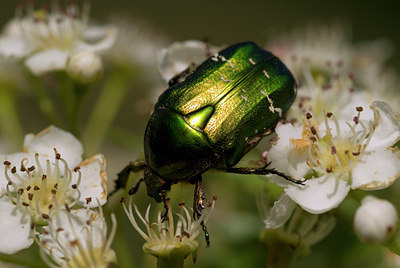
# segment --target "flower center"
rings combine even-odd
[[[115,235],[117,226],[115,215],[111,214],[112,229],[107,239],[107,225],[101,207],[99,213],[95,212],[88,207],[85,212],[86,216],[82,215],[80,210],[70,211],[59,211],[60,213],[54,215],[48,226],[44,227],[43,237],[39,246],[46,250],[46,251],[60,267],[69,268],[79,268],[83,267],[94,268],[103,268],[110,267],[109,264],[117,262],[115,252],[110,248]],[[46,263],[51,264],[47,258],[43,258]],[[48,265],[52,267],[55,265]]]
[[[352,141],[347,138],[342,139],[334,138],[329,135],[327,135],[317,141],[319,142],[313,146],[312,145],[311,153],[320,168],[325,170],[328,174],[333,172],[341,174],[347,174],[351,169],[351,163],[356,160],[358,154],[358,149]]]
[[[354,124],[346,123],[350,130],[342,135],[340,125],[337,119],[331,113],[327,113],[324,118],[325,130],[325,134],[319,131],[316,123],[311,121],[312,115],[307,113],[307,120],[304,125],[303,139],[293,140],[292,143],[296,149],[308,150],[308,156],[307,163],[314,171],[322,173],[334,173],[340,178],[349,182],[350,178],[349,174],[352,168],[352,164],[357,160],[364,151],[371,137],[370,133],[370,129],[365,126],[363,122],[359,120],[362,108],[357,106],[358,115],[353,118]],[[332,133],[329,121],[333,121],[336,132]],[[362,130],[355,130],[359,124]]]
[[[114,253],[111,249],[110,251],[104,252],[103,248],[83,248],[82,245],[79,245],[79,241],[75,240],[70,242],[71,249],[77,249],[76,254],[67,261],[62,267],[75,268],[87,267],[92,268],[105,268],[109,267],[109,263],[110,263]],[[106,256],[110,254],[112,256]]]
[[[74,172],[79,172],[78,180],[74,185],[72,182],[72,172],[68,167],[67,163],[55,149],[55,162],[51,163],[47,158],[46,163],[46,167],[42,166],[39,160],[39,154],[35,153],[35,164],[28,167],[29,161],[27,158],[22,159],[20,166],[21,173],[17,172],[16,166],[12,166],[12,162],[4,161],[5,169],[5,176],[8,181],[7,190],[8,195],[15,204],[23,209],[27,210],[31,217],[33,222],[38,225],[43,225],[47,224],[47,220],[58,208],[68,208],[74,205],[78,202],[80,195],[78,188],[80,183],[81,175],[78,168],[74,168]]]
[[[52,1],[51,12],[49,12],[47,8],[35,9],[34,10],[33,1],[29,1],[25,7],[21,7],[17,9],[18,25],[25,40],[31,44],[35,50],[40,50],[48,48],[58,48],[64,50],[71,50],[74,43],[82,38],[83,31],[87,24],[89,16],[89,5],[88,1],[84,1],[81,13],[77,5],[72,3],[63,8],[59,6],[58,1]]]

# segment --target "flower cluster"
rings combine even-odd
[[[113,202],[104,208],[108,195],[105,157],[100,153],[85,159],[83,147],[89,155],[97,152],[107,135],[122,144],[143,150],[135,134],[122,127],[112,127],[123,101],[132,87],[166,88],[182,81],[208,58],[215,61],[220,48],[206,42],[191,40],[173,43],[163,50],[165,38],[137,19],[128,22],[119,16],[109,25],[94,24],[90,19],[90,3],[86,0],[80,2],[52,0],[50,6],[39,7],[32,1],[19,5],[14,18],[6,24],[0,35],[0,99],[1,137],[9,148],[22,143],[23,133],[19,117],[18,89],[34,88],[38,107],[52,125],[40,133],[25,135],[22,152],[0,155],[0,264],[12,254],[17,254],[36,242],[44,263],[49,267],[76,267],[105,268],[112,264],[119,265],[112,244],[116,235],[125,234],[127,230],[117,232],[116,216],[112,213],[109,227],[106,212],[112,211]],[[265,224],[259,238],[268,249],[267,267],[288,267],[292,260],[310,253],[311,247],[329,235],[336,224],[343,200],[353,198],[354,231],[362,242],[382,244],[400,257],[400,232],[396,207],[388,201],[364,194],[368,191],[390,187],[400,176],[400,100],[397,96],[398,86],[397,76],[384,67],[391,54],[391,45],[384,41],[353,45],[341,24],[336,27],[303,30],[273,40],[264,47],[285,63],[295,77],[297,98],[285,116],[285,121],[273,126],[271,139],[257,164],[265,168],[232,168],[224,166],[222,159],[215,167],[231,172],[237,170],[254,174],[268,174],[268,191],[275,191],[271,200],[260,199],[259,206]],[[179,213],[175,212],[163,191],[159,192],[165,207],[151,220],[152,213],[150,204],[143,215],[130,197],[129,202],[121,199],[123,210],[132,226],[145,241],[142,248],[145,253],[156,257],[158,267],[181,267],[190,255],[195,262],[200,244],[198,237],[204,235],[208,247],[210,243],[206,225],[214,210],[216,198],[203,207],[204,196],[196,184],[194,211],[186,208],[184,202],[178,205]],[[163,186],[183,181],[192,183],[199,178],[148,178],[153,165],[150,159],[146,159],[144,179],[140,179],[135,188],[143,181],[151,188],[155,184]],[[154,109],[155,89],[138,93],[129,105],[144,115]],[[245,74],[238,83],[239,87],[251,82],[258,86],[256,76],[260,73],[263,79],[274,77],[269,71],[257,69],[258,63],[248,58],[255,71]],[[80,115],[80,108],[84,106],[84,98],[92,88],[97,90],[95,103],[88,105],[87,122]],[[255,139],[244,139],[252,149],[262,136],[257,130]],[[120,257],[121,266],[126,266],[127,256]],[[119,177],[118,187],[129,183]],[[235,69],[231,61],[221,56],[222,60]],[[220,152],[217,143],[215,152],[219,161]],[[228,90],[227,97],[238,88],[234,84],[234,90]],[[63,126],[69,133],[53,125]],[[249,104],[250,99],[240,96]],[[268,90],[260,88],[262,95]],[[267,112],[274,109],[266,105]],[[162,87],[157,82],[161,77]],[[76,137],[82,138],[83,145]]]
[[[25,65],[33,74],[38,75],[57,70],[65,70],[69,56],[81,51],[100,52],[106,50],[112,46],[116,37],[116,29],[111,26],[105,26],[89,25],[89,15],[90,5],[88,1],[84,1],[82,8],[72,2],[64,6],[60,6],[59,1],[52,1],[52,5],[50,10],[45,8],[37,9],[33,6],[33,1],[29,1],[17,8],[16,17],[8,23],[0,37],[0,54],[7,57],[20,58],[25,59]]]
[[[312,114],[308,114],[304,120],[303,127],[295,126],[291,124],[280,124],[275,128],[279,139],[272,147],[268,155],[273,167],[294,177],[307,179],[306,186],[298,186],[279,179],[275,180],[285,188],[285,192],[295,201],[306,210],[312,213],[322,213],[338,206],[348,194],[349,190],[358,188],[367,190],[380,189],[387,187],[400,176],[400,158],[397,146],[393,147],[400,137],[400,123],[386,102],[376,101],[370,106],[376,117],[373,123],[361,120],[362,107],[357,107],[358,111],[354,118],[353,122],[346,122],[340,121],[331,113],[327,113],[323,121],[313,120]]]
[[[312,215],[316,217],[326,215],[339,206],[352,192],[360,190],[378,190],[390,187],[400,176],[400,152],[397,144],[400,139],[400,121],[398,115],[398,98],[391,95],[397,87],[393,73],[387,72],[383,66],[390,54],[389,43],[379,41],[355,47],[348,39],[348,34],[339,27],[331,28],[307,29],[271,42],[268,47],[287,64],[295,76],[299,86],[296,100],[287,114],[287,122],[278,123],[275,129],[276,139],[272,139],[271,146],[263,155],[270,163],[269,167],[277,170],[295,179],[304,181],[303,185],[294,184],[280,177],[274,175],[268,177],[276,184],[282,187],[283,193],[271,208],[261,201],[259,205],[264,214],[265,232],[264,242],[279,237],[278,241],[267,243],[270,250],[278,243],[291,245],[293,239],[290,227],[299,217],[305,220]],[[395,235],[398,219],[394,206],[389,202],[369,196],[363,199],[354,217],[354,230],[362,241],[383,244],[397,254],[399,253]],[[327,236],[335,223],[331,221],[327,232],[320,232],[317,241]],[[298,214],[299,207],[311,214]]]
[[[62,211],[69,210],[73,207],[96,207],[105,203],[107,195],[107,180],[105,170],[105,160],[103,155],[99,154],[83,161],[82,159],[83,149],[81,143],[71,134],[55,127],[51,126],[37,135],[30,134],[25,137],[24,152],[1,156],[3,160],[0,178],[0,191],[1,217],[5,220],[0,223],[0,228],[4,234],[0,242],[1,253],[11,254],[31,245],[35,234],[35,226],[46,226],[53,217]],[[97,199],[99,202],[90,202]]]

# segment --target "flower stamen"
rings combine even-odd
[[[74,186],[70,186],[72,182],[72,173],[67,163],[54,148],[55,158],[53,165],[48,158],[46,161],[46,171],[44,171],[39,158],[39,154],[35,154],[34,165],[28,167],[29,161],[27,157],[23,158],[20,163],[20,172],[17,172],[16,167],[11,165],[11,161],[5,161],[5,176],[8,182],[6,189],[8,197],[18,206],[27,208],[30,216],[35,223],[41,225],[45,224],[48,217],[54,213],[54,211],[60,208],[60,204],[69,204],[71,207],[78,203],[81,195],[79,190],[79,186],[81,179],[80,169],[76,169],[79,174],[77,182]],[[63,162],[63,167],[59,164]]]

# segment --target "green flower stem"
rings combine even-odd
[[[184,260],[183,256],[182,256],[171,254],[170,258],[167,260],[164,259],[159,257],[157,259],[157,268],[180,268],[184,267]]]
[[[385,242],[385,246],[392,252],[400,256],[400,246],[397,241],[391,241],[386,243]]]
[[[279,229],[265,229],[261,232],[260,239],[261,243],[267,248],[267,256],[266,267],[271,268],[277,268],[290,267],[297,255],[296,246],[298,243],[299,238],[296,236],[286,234],[281,228]]]
[[[74,100],[74,96],[70,79],[66,76],[65,72],[55,72],[55,76],[57,80],[59,89],[59,92],[64,105],[64,111],[65,111],[68,123],[69,129],[72,133],[72,123],[71,125],[73,115],[74,105],[75,107]]]
[[[123,70],[117,70],[106,76],[102,90],[98,99],[91,113],[86,126],[82,135],[82,140],[85,147],[85,152],[89,155],[96,153],[103,141],[121,105],[124,100],[129,88],[128,84],[129,84],[132,78],[132,73],[129,73]]]
[[[268,250],[267,255],[267,260],[266,267],[271,268],[285,268],[290,267],[294,260],[294,255],[295,251],[291,249],[286,249],[287,245],[283,243],[276,243],[273,247]]]
[[[73,107],[70,118],[70,122],[71,128],[72,133],[79,137],[80,137],[80,125],[79,127],[80,118],[79,114],[82,106],[82,103],[89,90],[90,86],[91,85],[76,84],[75,82],[73,86],[74,91],[74,95],[75,99]]]
[[[0,119],[1,123],[0,126],[3,136],[7,141],[11,146],[7,149],[14,150],[22,148],[23,134],[21,123],[19,119],[18,110],[15,93],[17,90],[10,85],[1,85],[0,94]]]
[[[75,136],[79,137],[79,114],[83,100],[87,93],[89,89],[90,85],[86,85],[75,83],[63,72],[56,73],[58,81],[60,85],[60,94],[64,103],[64,105],[68,122],[69,129]]]
[[[47,93],[43,82],[43,78],[41,77],[37,77],[29,73],[29,76],[33,86],[37,100],[39,109],[49,122],[51,124],[58,126],[60,126],[60,120],[55,108],[53,102],[51,98]]]

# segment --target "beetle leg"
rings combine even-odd
[[[206,247],[209,247],[210,245],[210,238],[206,225],[205,226],[204,221],[201,221],[202,230],[203,230],[205,237],[206,243]]]
[[[164,205],[164,211],[161,215],[161,219],[163,223],[166,220],[168,220],[168,215],[170,204],[169,205],[170,199],[171,198],[166,198],[167,192],[168,191],[161,191],[160,194],[162,201]]]
[[[266,168],[270,165],[271,161],[264,166],[265,167],[259,168],[228,168],[224,169],[226,172],[242,174],[248,174],[265,175],[272,174],[277,175],[283,178],[296,184],[305,185],[304,183],[307,179],[302,179],[298,180],[291,177],[292,176],[287,175],[284,173],[280,172],[273,168]]]
[[[134,186],[132,186],[128,192],[129,195],[134,195],[138,190],[140,185],[144,180],[142,177]]]
[[[116,185],[115,189],[108,195],[110,196],[120,189],[122,188],[126,188],[126,185],[128,181],[129,176],[131,172],[139,172],[147,168],[147,164],[145,161],[141,160],[134,160],[136,161],[131,161],[124,169],[117,174],[118,177],[116,181],[115,180]],[[129,194],[133,194],[137,191],[140,184],[143,180],[144,179],[141,179],[129,190]]]
[[[168,82],[168,86],[170,87],[174,86],[174,85],[184,81],[196,68],[197,67],[195,63],[191,63],[187,68],[180,73],[177,74],[171,78]]]
[[[202,210],[205,208],[204,203],[205,196],[204,193],[204,189],[202,184],[202,180],[201,176],[196,180],[195,187],[193,203],[193,216],[194,220],[199,220],[202,214]],[[207,246],[208,248],[210,245],[210,240],[206,225],[205,225],[203,219],[201,222],[202,229],[204,233]]]
[[[202,183],[202,179],[200,176],[199,179],[196,181],[194,194],[193,205],[193,217],[195,220],[200,218],[202,214],[202,211],[205,207],[203,203],[204,199],[205,199],[204,190]]]

